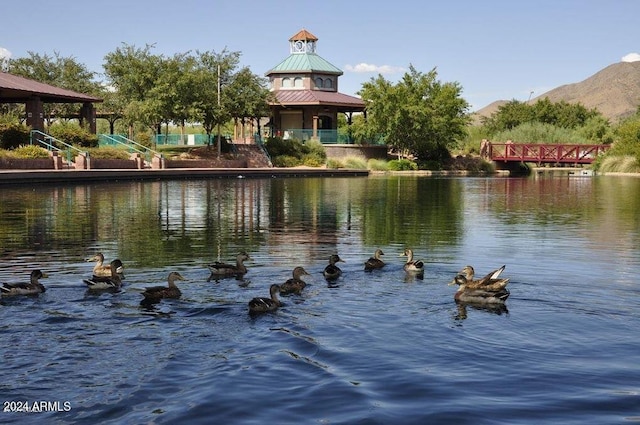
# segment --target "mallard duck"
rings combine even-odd
[[[338,279],[342,274],[342,270],[335,264],[338,262],[345,262],[336,254],[334,254],[329,257],[329,265],[326,266],[323,272],[325,279],[329,280],[333,280]]]
[[[104,256],[102,253],[98,253],[85,261],[90,262],[95,262],[93,270],[93,277],[106,277],[108,278],[112,276],[111,265],[104,265]],[[119,264],[117,269],[117,273],[119,274],[121,279],[124,279],[124,268],[122,263],[118,258]]]
[[[280,285],[280,295],[296,294],[300,294],[302,290],[306,287],[306,283],[300,278],[305,275],[310,275],[303,267],[297,266],[299,267],[295,267],[292,273],[293,277],[289,279],[284,283]]]
[[[507,266],[505,265],[489,273],[481,279],[474,280],[473,277],[475,272],[473,266],[467,265],[457,274],[465,277],[466,281],[465,287],[468,289],[481,289],[489,291],[497,291],[506,287],[509,282],[509,278],[498,278]],[[456,284],[456,278],[449,283],[449,285]]]
[[[250,259],[249,255],[245,252],[239,252],[236,257],[236,265],[216,261],[215,263],[208,265],[211,274],[208,280],[209,281],[214,278],[219,277],[239,276],[243,275],[247,273],[247,269],[243,262]]]
[[[505,302],[511,293],[505,288],[494,290],[471,288],[467,287],[468,280],[466,278],[464,274],[458,274],[454,279],[454,284],[460,285],[454,296],[455,302],[460,302],[474,304],[500,304]]]
[[[385,264],[384,261],[379,257],[385,254],[383,252],[381,249],[376,249],[376,250],[373,257],[369,258],[364,264],[364,270],[367,271],[383,268]]]
[[[414,255],[412,250],[407,248],[400,256],[406,256],[407,260],[403,267],[406,272],[417,274],[424,274],[424,262],[421,260],[413,260]]]
[[[40,283],[39,279],[49,277],[40,270],[33,270],[30,274],[30,281],[27,283],[4,283],[0,286],[1,296],[28,295],[36,295],[45,292],[46,290],[45,286]]]
[[[270,287],[270,298],[262,297],[257,297],[250,300],[248,304],[249,312],[251,314],[256,314],[274,311],[278,309],[282,305],[278,298],[278,292],[280,292],[280,286],[276,284],[272,284]]]
[[[179,272],[171,272],[168,276],[168,286],[163,286],[147,287],[142,294],[144,298],[140,304],[150,304],[159,302],[162,298],[180,298],[181,292],[175,283],[176,280],[187,281]]]
[[[118,259],[111,261],[110,265],[109,265],[111,273],[109,277],[98,276],[94,275],[91,279],[83,279],[83,282],[87,285],[89,290],[119,290],[122,285],[122,280],[118,271],[122,269],[122,262]]]

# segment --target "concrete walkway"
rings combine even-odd
[[[74,182],[141,180],[201,179],[206,178],[272,178],[295,177],[347,177],[368,176],[369,170],[330,169],[322,168],[221,168],[217,169],[207,168],[172,168],[168,169],[104,169],[82,170],[0,170],[0,185],[15,184]]]

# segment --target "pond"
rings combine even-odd
[[[30,270],[42,269],[46,292],[37,296],[2,297],[0,301],[2,377],[0,381],[1,423],[152,423],[405,424],[448,423],[464,424],[617,423],[640,421],[640,286],[640,178],[623,177],[574,177],[546,175],[523,178],[487,178],[372,175],[368,177],[232,179],[0,187],[0,282],[28,281]],[[456,304],[451,279],[468,263],[480,276],[505,264],[511,294],[503,308],[487,309]],[[301,295],[281,296],[284,305],[275,312],[250,317],[246,303],[255,296],[268,297],[269,285],[287,280],[298,265],[311,274]],[[82,280],[91,277],[93,263],[85,261],[98,252],[123,261],[126,275],[121,292],[90,293]],[[178,271],[187,281],[177,281],[183,297],[144,307],[140,303],[145,287],[165,285],[171,271]],[[240,250],[249,253],[248,272],[242,278],[211,279],[207,265],[219,260],[232,263]],[[402,251],[408,247],[426,264],[423,279],[404,273]],[[343,275],[330,283],[321,275],[331,254],[340,254]],[[380,247],[386,267],[365,273],[363,264]],[[13,412],[25,406],[42,412]]]

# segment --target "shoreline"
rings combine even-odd
[[[214,179],[245,178],[275,178],[298,177],[361,177],[387,175],[406,175],[444,177],[490,176],[461,170],[451,171],[433,171],[427,170],[405,171],[386,171],[351,169],[333,169],[309,167],[277,168],[182,168],[160,169],[103,169],[81,170],[0,170],[0,186],[12,184],[57,183],[153,180],[199,179],[208,178]],[[639,173],[598,173],[599,176],[621,176],[640,177]],[[535,175],[539,172],[545,172],[571,171],[566,168],[556,169],[542,168],[532,170]],[[502,177],[510,177],[509,171],[498,170],[491,176]]]
[[[336,169],[295,168],[173,168],[169,169],[104,169],[82,170],[4,170],[0,171],[0,185],[11,184],[52,183],[112,181],[159,180],[207,178],[254,178],[303,177],[348,177],[369,176],[369,170]]]

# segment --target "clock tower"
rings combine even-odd
[[[294,54],[297,53],[316,53],[316,43],[318,39],[312,34],[306,30],[303,29],[297,33],[289,39],[290,45],[290,53]]]

